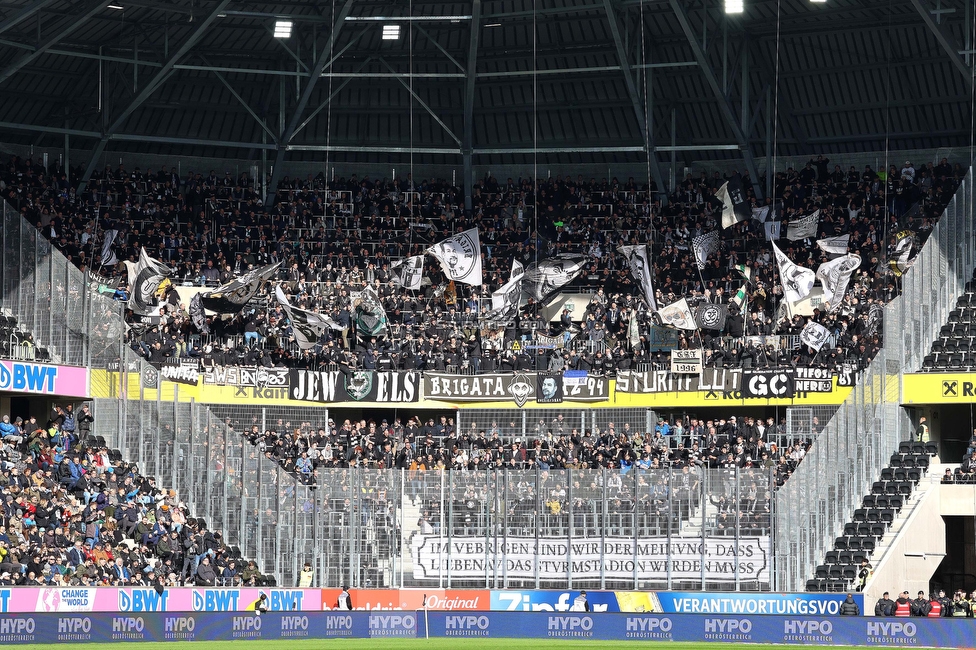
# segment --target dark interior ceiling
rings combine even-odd
[[[464,2],[342,0],[260,3],[237,0],[0,0],[0,142],[60,145],[68,133],[72,148],[100,153],[112,151],[257,159],[263,149],[270,161],[321,160],[327,148],[334,161],[385,162],[413,155],[417,162],[521,163],[536,155],[565,162],[642,161],[649,141],[659,161],[669,160],[671,143],[699,158],[762,158],[774,139],[778,156],[969,145],[973,84],[966,25],[973,21],[962,0],[913,0],[745,0],[745,14],[726,16],[720,0],[475,0]],[[272,37],[274,20],[283,16],[295,21],[290,39]],[[381,41],[382,26],[400,24],[401,39]]]

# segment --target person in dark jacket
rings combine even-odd
[[[927,617],[929,609],[929,599],[925,597],[924,591],[919,591],[916,599],[913,600],[911,604],[911,615],[915,617]]]
[[[215,586],[217,576],[213,566],[211,566],[209,557],[204,557],[197,569],[196,574],[196,586]]]
[[[880,617],[886,617],[893,616],[895,603],[889,597],[889,592],[884,592],[883,597],[877,601],[875,609],[875,616]]]
[[[861,616],[860,608],[854,600],[852,594],[848,593],[845,601],[841,603],[839,613],[842,616]]]

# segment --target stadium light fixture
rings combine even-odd
[[[382,40],[398,40],[400,37],[400,25],[396,24],[388,24],[383,26],[382,33]]]
[[[107,8],[115,10],[124,10],[124,7],[120,4],[116,3],[112,3],[112,4],[107,5]]]
[[[285,39],[290,38],[293,25],[292,21],[288,20],[276,20],[274,28],[274,38]]]
[[[744,9],[744,0],[725,0],[725,14],[738,14],[743,13]]]
[[[810,0],[811,3],[816,3],[821,4],[826,3],[827,0]]]

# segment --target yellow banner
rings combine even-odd
[[[917,374],[904,374],[903,392],[905,404],[935,404],[976,403],[976,373],[921,373]]]
[[[269,387],[204,385],[202,379],[196,385],[171,382],[158,377],[156,384],[159,388],[143,385],[145,380],[137,373],[129,373],[126,389],[122,396],[134,400],[156,401],[158,390],[161,401],[193,401],[204,404],[243,404],[261,406],[343,407],[354,408],[373,406],[418,409],[462,408],[467,409],[512,409],[519,408],[514,401],[453,401],[431,400],[422,395],[419,401],[411,402],[375,404],[362,402],[341,402],[323,403],[289,399],[289,387]],[[799,392],[792,398],[744,398],[739,391],[676,391],[649,393],[625,393],[616,391],[616,382],[611,380],[608,400],[600,402],[575,402],[568,400],[558,404],[526,402],[522,408],[531,409],[651,408],[658,409],[686,407],[690,408],[840,405],[852,391],[850,387],[838,386],[834,376],[831,392]],[[121,390],[119,373],[102,370],[92,370],[92,397],[103,398],[119,398]],[[967,375],[971,391],[976,375]],[[915,375],[924,379],[932,379],[935,375]],[[907,379],[913,375],[906,375],[906,394],[909,394]],[[922,400],[933,402],[940,400]]]

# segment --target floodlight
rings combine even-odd
[[[382,40],[398,40],[400,36],[400,26],[397,24],[389,24],[383,25],[382,34]]]
[[[290,38],[293,25],[292,21],[288,20],[276,20],[274,28],[274,37],[276,38],[285,39]]]
[[[744,0],[725,0],[725,14],[736,14],[744,12]]]

